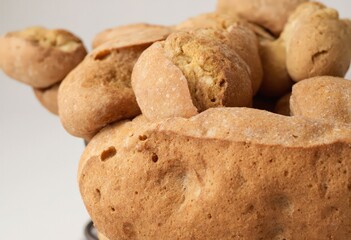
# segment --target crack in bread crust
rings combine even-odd
[[[210,108],[222,106],[247,106],[245,100],[241,103],[237,98],[234,102],[230,100],[234,93],[227,94],[228,90],[232,90],[229,85],[233,82],[244,82],[243,86],[237,86],[248,95],[252,95],[252,88],[247,86],[251,84],[247,67],[245,63],[240,58],[225,42],[227,37],[219,31],[207,29],[208,30],[199,30],[191,32],[181,32],[173,34],[164,42],[163,46],[168,58],[182,71],[188,81],[189,89],[192,97],[193,103],[200,112]],[[230,73],[235,69],[242,72],[241,77],[240,74],[234,76]],[[236,89],[237,93],[240,90]]]

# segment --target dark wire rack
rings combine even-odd
[[[92,221],[90,221],[86,226],[84,230],[84,234],[87,240],[98,240],[96,229],[95,229]]]

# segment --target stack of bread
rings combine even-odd
[[[219,0],[216,12],[193,17],[176,26],[164,26],[145,24],[133,24],[103,31],[93,40],[93,51],[87,55],[81,41],[68,32],[35,28],[8,34],[0,39],[0,67],[10,76],[34,87],[38,97],[48,109],[59,114],[62,124],[70,134],[90,141],[81,158],[78,173],[80,191],[87,209],[102,239],[298,239],[351,239],[351,81],[344,79],[350,65],[351,55],[351,21],[338,18],[338,12],[319,3],[305,0]]]

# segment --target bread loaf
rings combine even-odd
[[[351,58],[351,20],[340,19],[337,11],[317,3],[306,3],[299,6],[290,18],[282,37],[286,43],[286,49],[287,53],[286,63],[289,74],[294,81],[297,82],[308,78],[325,75],[339,77],[344,77],[349,69]]]
[[[295,9],[300,4],[309,0],[218,0],[217,10],[222,13],[230,14],[236,16],[242,17],[250,22],[255,23],[269,30],[277,36],[281,33],[290,15]]]
[[[262,64],[261,63],[259,53],[258,37],[265,39],[272,39],[271,36],[258,26],[257,26],[237,17],[216,13],[207,13],[191,18],[175,27],[178,30],[194,30],[208,28],[223,30],[230,36],[221,40],[226,41],[227,38],[227,44],[245,61],[249,68],[249,72],[252,82],[253,94],[255,95],[258,91],[261,85],[263,76]],[[256,33],[257,37],[254,37]]]
[[[140,110],[136,101],[134,93],[131,86],[131,76],[134,65],[140,55],[151,43],[147,41],[144,43],[140,43],[136,45],[131,45],[126,42],[109,42],[100,46],[87,56],[84,61],[65,78],[59,90],[59,113],[62,124],[69,133],[75,136],[89,139],[108,124],[117,121],[134,117],[140,114]]]
[[[32,27],[20,31],[7,33],[5,36],[0,37],[0,45],[1,67],[4,72],[12,78],[36,88],[47,88],[59,82],[74,68],[79,64],[86,55],[86,51],[81,40],[71,33],[64,30],[50,30],[40,27]]]
[[[296,82],[313,77],[326,75],[340,77],[344,77],[349,67],[351,59],[351,21],[340,19],[336,10],[328,8],[319,3],[310,2],[301,4],[290,17],[279,39],[275,41],[265,41],[261,43],[261,53],[264,75],[262,86],[260,92],[262,95],[270,97],[281,97],[289,92],[292,84],[291,79]]]
[[[292,114],[296,116],[301,116],[312,119],[351,124],[351,81],[334,77],[316,77],[300,82],[294,86],[290,105]]]
[[[349,221],[351,213],[349,202],[351,196],[350,187],[351,133],[350,125],[339,124],[309,120],[301,117],[287,117],[252,109],[229,108],[209,109],[201,114],[189,119],[175,118],[156,123],[146,123],[144,119],[116,124],[104,129],[90,142],[81,159],[79,173],[79,183],[84,202],[98,230],[111,240],[120,239],[242,239],[349,239],[351,231]]]
[[[133,89],[136,95],[138,103],[145,117],[152,120],[178,116],[183,117],[190,117],[209,108],[225,106],[250,106],[252,101],[253,93],[253,84],[250,75],[250,69],[243,59],[231,46],[232,35],[223,30],[203,29],[185,32],[177,32],[170,35],[164,42],[156,43],[144,52],[136,64],[133,71],[132,80]]]

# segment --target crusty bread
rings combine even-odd
[[[150,42],[154,42],[165,39],[172,31],[172,27],[142,23],[137,24],[132,24],[116,27],[117,28],[108,29],[96,35],[94,39],[92,45],[94,49],[101,45],[107,42],[111,41],[118,42],[120,41],[127,42],[132,45],[137,45],[141,43]]]
[[[61,85],[59,92],[59,113],[62,124],[69,133],[75,136],[89,139],[105,126],[110,123],[117,121],[134,117],[140,114],[140,110],[136,101],[134,93],[131,86],[131,76],[134,65],[142,52],[153,43],[148,38],[143,43],[140,39],[136,45],[135,42],[130,43],[128,39],[124,39],[124,41],[108,42],[97,48],[85,58],[83,62],[66,77]]]
[[[59,82],[75,67],[79,64],[86,55],[86,51],[80,39],[75,36],[71,33],[64,30],[50,30],[39,27],[32,27],[21,31],[8,33],[4,36],[0,37],[0,55],[2,59],[0,64],[2,69],[6,74],[15,79],[36,88],[47,88]]]
[[[59,87],[61,83],[58,83],[48,88],[43,89],[33,88],[34,92],[36,97],[39,101],[47,110],[56,115],[58,115],[58,93]]]
[[[290,106],[292,114],[296,116],[301,116],[312,119],[351,124],[351,81],[334,77],[315,77],[298,83],[294,86],[292,94]]]
[[[350,217],[351,213],[349,202],[351,196],[350,187],[351,126],[310,120],[299,117],[287,117],[253,109],[223,108],[209,110],[190,119],[174,118],[157,123],[147,124],[144,119],[139,118],[132,122],[119,123],[104,129],[90,142],[81,159],[79,173],[79,183],[84,202],[98,230],[111,240],[122,239],[240,239],[244,240],[259,239],[351,239]]]
[[[227,44],[231,46],[238,55],[245,61],[249,68],[250,78],[251,76],[253,91],[254,96],[258,91],[262,83],[263,73],[261,61],[259,54],[258,38],[266,40],[272,40],[273,38],[267,33],[265,34],[264,30],[257,26],[237,17],[216,13],[207,13],[191,18],[176,26],[176,30],[194,30],[206,28],[218,29],[226,31],[230,36],[221,40],[225,41],[227,38]]]
[[[338,11],[328,8],[321,4],[317,3],[306,3],[300,5],[290,18],[282,36],[286,43],[286,63],[289,74],[293,80],[297,82],[311,77],[328,75],[329,76],[344,77],[349,69],[351,58],[351,25],[349,20],[345,20],[339,19]]]
[[[290,15],[295,9],[298,5],[309,0],[218,0],[217,10],[222,13],[230,14],[244,18],[250,22],[255,23],[269,30],[277,36],[281,33]]]
[[[287,94],[278,100],[274,109],[274,111],[275,113],[287,116],[291,116],[290,106],[290,102],[291,94],[290,92],[289,94]]]
[[[137,99],[139,105],[143,113],[149,120],[160,119],[179,116],[182,117],[190,117],[209,108],[225,106],[250,106],[252,101],[252,83],[249,72],[249,67],[236,51],[232,49],[228,43],[231,36],[222,30],[204,29],[193,30],[195,31],[181,32],[177,32],[170,35],[164,42],[156,43],[144,52],[139,59],[134,68],[132,78],[132,83]]]
[[[310,2],[301,4],[290,17],[279,39],[272,41],[267,41],[261,42],[261,54],[264,76],[262,85],[260,90],[260,94],[270,97],[281,97],[291,90],[292,80],[296,82],[312,77],[326,75],[344,77],[349,67],[351,58],[351,25],[349,20],[345,20],[339,19],[337,11],[326,7],[320,3]]]

